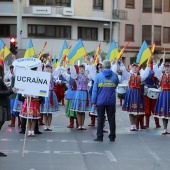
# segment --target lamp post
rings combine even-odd
[[[18,4],[17,8],[18,6],[17,13],[17,40],[18,44],[17,44],[19,49],[23,48],[22,47],[22,22],[21,7],[21,0],[17,0],[17,6]]]
[[[111,0],[111,5],[110,18],[110,45],[112,42],[112,25],[113,11],[113,0]]]

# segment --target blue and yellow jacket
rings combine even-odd
[[[116,104],[116,94],[115,96],[116,91],[115,90],[119,82],[117,74],[112,71],[109,69],[104,69],[104,70],[96,75],[94,82],[92,94],[92,104],[101,105],[111,105]]]

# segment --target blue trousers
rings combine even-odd
[[[103,139],[103,129],[104,121],[105,113],[107,113],[108,123],[109,121],[110,131],[109,138],[111,139],[115,139],[116,137],[116,129],[115,114],[116,110],[115,105],[97,105],[97,109],[98,121],[97,134],[97,138],[99,139]]]

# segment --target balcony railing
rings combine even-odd
[[[127,11],[126,10],[114,9],[113,12],[113,19],[122,20],[127,20]]]

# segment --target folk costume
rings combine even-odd
[[[17,93],[14,93],[9,96],[10,100],[10,106],[11,120],[11,124],[7,126],[14,127],[15,127],[15,122],[17,116],[18,118],[18,127],[20,127],[21,123],[19,115],[19,111],[18,111],[15,109],[14,109],[16,97],[17,95]],[[11,87],[10,85],[11,91],[14,86],[15,81],[15,77],[14,74],[11,78]]]
[[[157,78],[160,78],[161,74],[161,72],[158,67],[156,63],[153,64],[153,70],[145,80],[145,86],[148,88],[153,88],[158,89],[159,79]],[[155,107],[157,99],[152,99],[147,96],[147,95],[144,96],[145,104],[145,111],[146,125],[145,125],[148,129],[149,125],[149,124],[151,113],[153,114],[154,112]],[[159,119],[156,117],[154,117],[156,128],[160,128],[161,127],[159,123]]]
[[[40,106],[40,111],[42,115],[43,113],[44,123],[45,123],[45,127],[44,131],[52,131],[50,127],[52,119],[52,114],[55,114],[58,110],[59,112],[59,106],[57,97],[54,91],[55,86],[55,82],[53,77],[51,74],[51,77],[49,91],[48,97],[46,97],[45,96],[44,101]],[[51,72],[52,70],[52,66],[49,64],[48,64],[44,67],[46,67],[46,72],[49,68],[49,71],[47,72]]]
[[[155,109],[153,115],[154,113],[154,116],[158,118],[162,118],[163,122],[164,130],[162,133],[163,134],[170,134],[170,132],[167,131],[168,120],[170,119],[170,63],[165,63],[165,69],[165,73],[163,73],[160,79],[161,81],[160,80],[160,84],[162,91],[160,93],[156,103]],[[166,70],[167,68],[168,70],[167,72]]]
[[[78,112],[77,113],[78,123],[79,125],[78,130],[87,130],[84,128],[85,112],[90,110],[90,105],[91,107],[90,101],[90,97],[87,88],[89,80],[89,76],[87,76],[91,73],[87,74],[85,72],[85,67],[84,65],[80,65],[79,68],[79,73],[77,74],[74,66],[70,66],[70,69],[71,77],[76,80],[76,84],[77,88],[75,94],[75,95],[71,103],[70,110]],[[81,69],[81,74],[80,72]]]
[[[140,83],[144,81],[148,75],[149,73],[149,69],[148,67],[140,74],[137,72],[132,71],[132,73],[132,74],[128,72],[124,66],[121,66],[122,74],[128,81],[129,79],[129,88],[127,92],[126,93],[123,105],[122,106],[122,110],[127,112],[128,113],[130,118],[131,126],[130,130],[132,131],[136,131],[137,130],[136,125],[137,117],[135,116],[142,114],[144,114],[144,99],[143,97],[141,88]],[[134,67],[137,68],[138,68],[138,65],[134,63],[133,65],[132,63],[132,69],[133,71]]]

